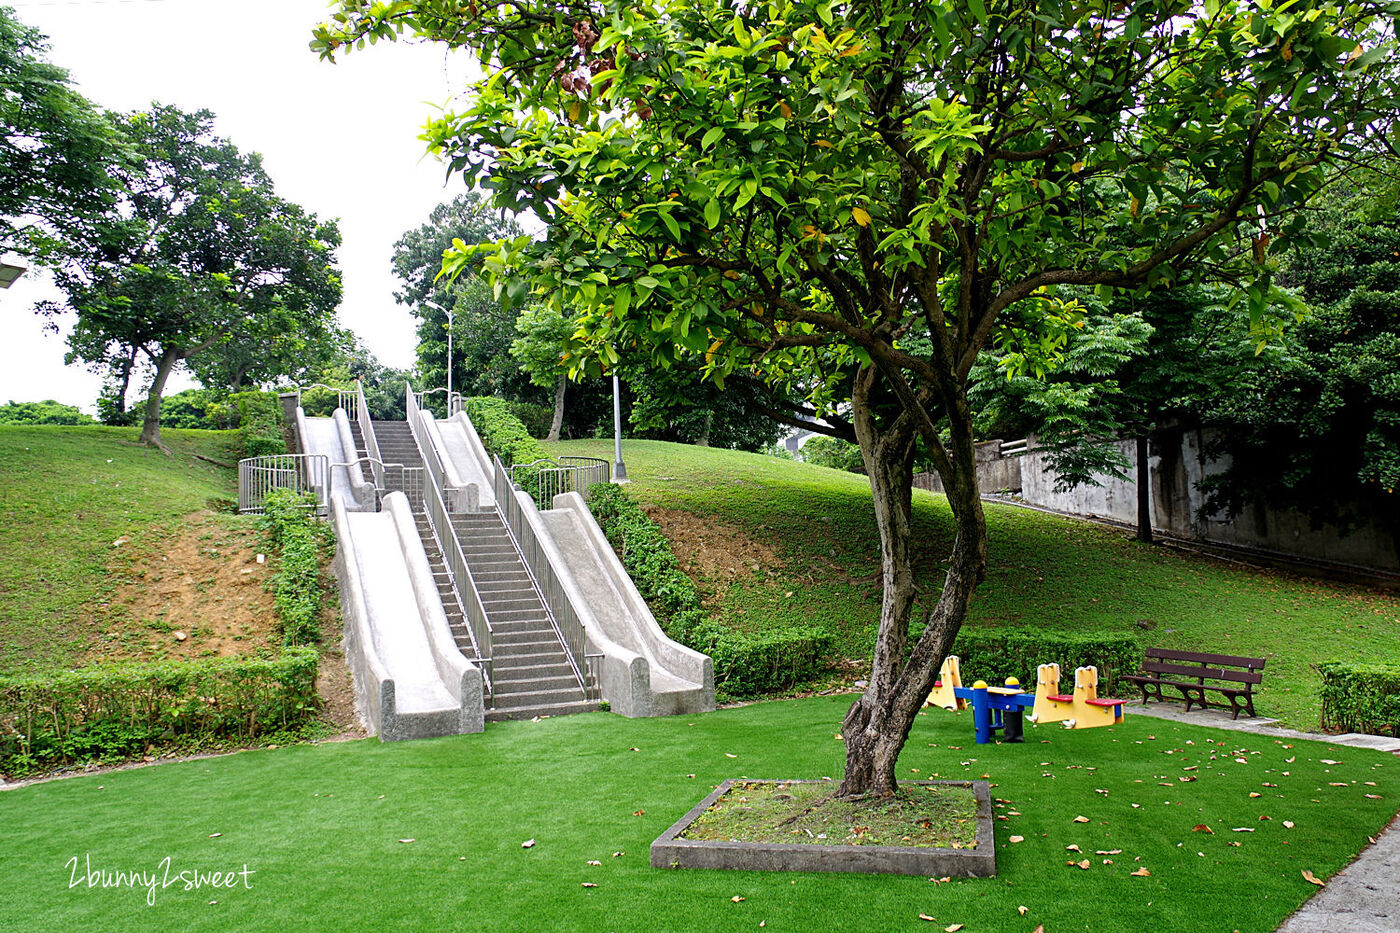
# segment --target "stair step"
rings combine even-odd
[[[573,688],[564,688],[523,692],[514,692],[495,688],[492,695],[493,707],[497,709],[579,702],[584,700],[583,692],[575,680]]]
[[[530,719],[537,717],[559,716],[587,712],[596,712],[599,708],[598,701],[583,701],[559,703],[533,707],[515,707],[486,710],[485,719],[489,722],[497,722]]]

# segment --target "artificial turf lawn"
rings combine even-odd
[[[1268,660],[1255,705],[1259,713],[1303,730],[1319,729],[1321,710],[1316,662],[1339,660],[1400,664],[1400,598],[1395,594],[1242,567],[1139,543],[1121,530],[987,501],[988,572],[973,599],[965,625],[969,628],[1003,626],[1060,631],[1132,632],[1147,646],[1261,657]],[[627,441],[624,445],[631,495],[644,505],[686,511],[733,527],[773,548],[780,561],[736,582],[698,581],[712,612],[734,628],[758,631],[817,623],[837,635],[840,657],[869,659],[880,611],[879,544],[866,477],[763,455],[651,441]],[[916,578],[926,600],[937,597],[951,543],[952,523],[944,495],[915,490],[913,519]],[[612,457],[611,445],[602,441],[574,441],[549,446],[555,453]],[[998,677],[1004,673],[964,671],[965,676]]]
[[[942,883],[911,877],[669,870],[649,868],[648,844],[724,778],[839,777],[843,746],[834,738],[851,696],[772,702],[685,717],[630,721],[605,713],[488,726],[485,734],[389,744],[374,740],[277,749],[62,780],[0,793],[0,930],[328,931],[333,930],[620,931],[778,931],[923,930],[961,922],[965,933],[1031,932],[1180,930],[1267,933],[1317,889],[1300,876],[1304,868],[1324,879],[1340,868],[1391,818],[1400,802],[1400,758],[1312,741],[1292,743],[1129,715],[1123,726],[1070,732],[1053,725],[1032,729],[1021,746],[974,746],[970,715],[931,710],[917,720],[899,768],[909,778],[990,776],[997,808],[998,877]],[[155,891],[155,906],[146,906],[146,890],[72,887],[69,859],[96,869],[154,871],[168,855],[172,872],[251,869],[247,888],[184,891],[179,884]],[[1087,871],[1065,863],[1088,857]]]

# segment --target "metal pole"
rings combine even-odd
[[[615,431],[615,461],[613,467],[613,482],[620,484],[628,482],[625,465],[622,456],[621,437],[620,392],[618,375],[614,372],[613,379],[613,399]]]
[[[446,385],[447,403],[446,417],[451,417],[452,381],[453,331],[453,326],[455,311],[448,310],[447,315],[448,326],[447,371]]]

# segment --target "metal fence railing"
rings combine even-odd
[[[526,569],[542,599],[548,618],[565,648],[569,663],[588,699],[598,699],[597,660],[587,654],[587,636],[579,617],[515,495],[515,484],[498,457],[493,456],[493,492],[505,527],[523,558]]]
[[[591,485],[601,482],[609,482],[611,478],[611,465],[608,461],[596,458],[565,456],[556,460],[542,459],[526,464],[516,464],[509,470],[512,481],[531,494],[538,508],[542,510],[550,509],[555,495],[570,492],[584,493]]]
[[[354,404],[359,383],[356,382],[357,389],[345,389],[321,383],[316,383],[304,386],[298,384],[295,388],[298,407],[302,407],[302,396],[304,392],[313,389],[323,389],[337,393],[337,403],[336,407],[345,410],[352,419],[356,417]]]
[[[423,458],[426,472],[423,487],[424,509],[445,561],[453,590],[467,622],[476,657],[468,657],[481,667],[487,692],[492,693],[492,628],[451,518],[444,493],[445,485],[445,471],[436,447],[427,433],[417,395],[409,386],[406,390],[406,411],[408,424]]]
[[[361,383],[357,381],[355,391],[355,420],[358,421],[373,475],[375,486],[382,491],[385,487],[385,472],[368,406]]]
[[[421,409],[433,410],[429,405],[430,397],[441,393],[445,395],[444,412],[444,417],[449,418],[463,410],[463,395],[459,392],[440,388],[414,392],[410,388],[408,392],[414,403]]]
[[[328,456],[312,454],[280,454],[243,459],[239,461],[238,507],[240,512],[259,513],[263,511],[263,503],[268,493],[276,489],[291,489],[299,493],[313,494],[318,511],[324,511],[328,504],[330,463]]]

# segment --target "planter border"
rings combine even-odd
[[[802,780],[786,781],[742,778],[726,780],[651,844],[651,866],[659,868],[695,868],[748,870],[871,873],[918,875],[933,877],[992,877],[996,874],[992,808],[989,781],[908,781],[900,783],[922,786],[948,786],[971,787],[977,800],[976,848],[964,849],[894,846],[829,845],[692,840],[678,837],[706,810],[737,783],[829,783],[824,781]]]

